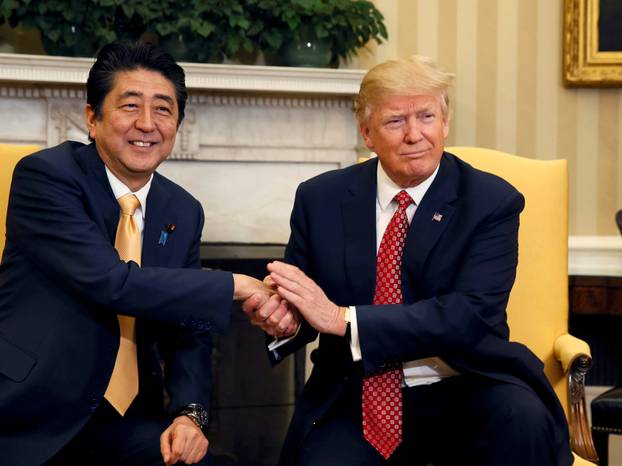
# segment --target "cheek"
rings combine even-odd
[[[163,138],[168,141],[174,141],[176,135],[177,129],[176,125],[174,124],[165,124],[160,127],[160,131],[161,133]]]

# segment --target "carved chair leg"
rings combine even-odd
[[[594,445],[591,430],[588,423],[585,395],[585,376],[591,366],[592,361],[589,356],[580,356],[575,359],[571,365],[568,376],[569,388],[569,417],[571,436],[571,444],[575,453],[587,460],[593,462],[598,462],[598,457],[596,449]]]

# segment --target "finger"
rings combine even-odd
[[[242,310],[247,314],[249,314],[256,310],[261,304],[262,300],[261,295],[257,293],[255,293],[242,303]]]
[[[256,310],[254,318],[259,322],[265,322],[279,307],[282,299],[279,295],[275,294],[268,299],[266,303]]]
[[[279,285],[277,289],[279,294],[288,301],[298,308],[298,309],[304,316],[306,310],[305,305],[307,301],[302,297],[294,292],[291,291],[284,287]]]
[[[179,428],[173,432],[173,440],[171,446],[171,459],[172,465],[180,461],[181,457],[184,452],[186,440],[186,436],[179,432]]]
[[[194,462],[198,462],[206,455],[209,442],[201,430],[197,434],[196,442],[193,443],[193,450],[190,456],[190,460]]]
[[[284,317],[289,313],[292,313],[287,308],[285,302],[281,300],[278,307],[275,310],[265,321],[264,324],[268,326],[276,328]]]
[[[300,325],[300,314],[298,310],[294,308],[291,309],[292,313],[292,319],[289,326],[288,327],[285,331],[285,335],[290,336],[294,333],[296,332]]]
[[[276,326],[276,328],[280,336],[284,336],[286,333],[286,331],[290,326],[293,319],[293,315],[291,311],[288,311],[286,315],[280,320]]]
[[[270,288],[273,289],[277,286],[276,285],[274,281],[270,276],[271,275],[267,275],[263,280],[264,285],[265,285]]]
[[[167,428],[160,437],[160,445],[161,453],[164,463],[168,466],[172,464],[170,460],[171,459],[170,438],[170,428]]]
[[[316,283],[297,267],[292,265],[277,261],[268,264],[268,270],[271,272],[271,276],[274,280],[274,273],[278,274],[278,275],[294,282],[307,289],[312,288]],[[276,280],[275,280],[278,284],[282,284]]]
[[[291,321],[291,316],[290,318],[287,314],[282,318],[287,319],[283,322],[282,320],[275,325],[265,325],[263,329],[267,333],[273,336],[280,337],[284,336],[285,330],[289,326]]]
[[[271,275],[278,287],[282,287],[293,293],[295,293],[300,296],[303,296],[310,290],[297,281],[290,278],[278,272],[272,272]],[[280,295],[284,298],[286,296]]]
[[[205,438],[201,438],[194,444],[192,450],[188,456],[186,463],[191,464],[198,463],[204,457],[207,452],[207,446],[208,442]]]
[[[291,323],[286,330],[283,335],[285,337],[289,337],[293,336],[296,332],[298,328],[299,324],[297,323]]]

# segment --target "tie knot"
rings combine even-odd
[[[140,202],[137,197],[133,194],[127,194],[118,199],[118,202],[121,208],[122,213],[131,216],[133,216],[136,210],[140,206]]]
[[[404,190],[401,190],[394,198],[398,203],[398,208],[405,208],[407,207],[414,202],[413,200],[408,193]]]

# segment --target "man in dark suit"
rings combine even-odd
[[[233,299],[267,299],[270,291],[256,279],[226,272],[200,270],[199,247],[204,218],[200,203],[180,187],[154,171],[171,153],[187,99],[183,71],[168,54],[151,45],[126,45],[117,43],[104,46],[91,70],[87,84],[86,120],[92,145],[68,142],[25,158],[15,168],[8,209],[7,240],[0,271],[0,463],[8,466],[61,465],[118,465],[207,464],[208,441],[205,436],[211,381],[210,373],[211,333],[226,329]],[[123,241],[131,241],[135,252],[126,254]],[[122,200],[129,198],[134,205],[127,212]],[[171,400],[165,408],[164,388]]]
[[[289,302],[304,317],[296,336],[269,345],[275,363],[320,335],[319,348],[312,353],[313,370],[299,398],[281,456],[280,465],[328,466],[379,465],[566,465],[572,463],[566,421],[561,406],[542,372],[543,364],[523,345],[509,342],[506,307],[517,266],[519,217],[525,198],[503,179],[475,169],[443,149],[449,129],[448,90],[452,77],[421,56],[379,64],[365,75],[355,106],[363,141],[379,157],[347,168],[323,174],[299,185],[291,218],[291,234],[284,262],[269,263],[270,277],[283,301],[276,295],[252,313],[255,323],[280,315]],[[251,312],[255,303],[248,301],[244,311]]]

